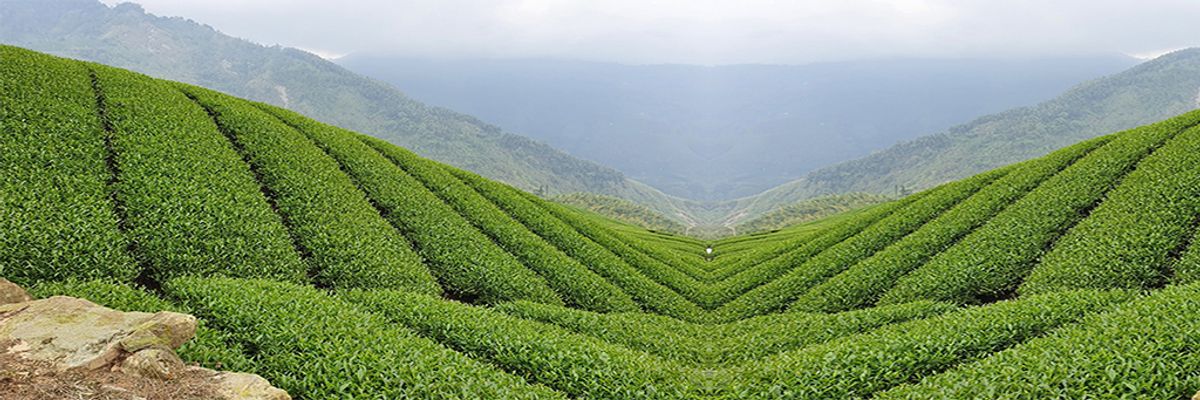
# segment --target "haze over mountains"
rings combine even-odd
[[[884,59],[791,66],[769,65],[696,66],[692,65],[634,65],[542,59],[527,60],[427,59],[353,53],[335,61],[356,72],[390,82],[420,101],[461,111],[560,148],[576,156],[602,163],[675,196],[711,202],[750,196],[824,166],[865,156],[894,144],[945,129],[978,116],[1045,100],[1083,81],[1120,71],[1138,63],[1132,56],[1112,55],[1027,59]]]

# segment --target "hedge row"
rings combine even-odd
[[[587,238],[570,226],[545,212],[531,200],[520,195],[517,190],[502,184],[488,180],[466,171],[450,169],[453,174],[537,234],[629,294],[648,311],[683,319],[693,320],[703,313],[700,308],[677,293],[646,277],[605,248]]]
[[[738,273],[711,285],[702,305],[711,309],[727,304],[755,288],[786,274],[797,266],[804,263],[814,256],[850,238],[895,212],[913,203],[924,196],[924,193],[873,208],[828,229],[815,236],[806,235],[797,239],[803,244],[793,247],[792,242],[779,246],[793,249],[781,253],[760,263],[747,265]],[[760,259],[757,255],[748,259]],[[730,268],[740,268],[736,264]]]
[[[393,398],[516,398],[533,399],[566,397],[547,388],[526,383],[522,379],[443,347],[345,301],[331,297],[316,289],[287,283],[256,279],[190,278],[170,280],[165,287],[168,293],[196,312],[256,351],[257,372],[296,398],[323,399],[327,398],[364,399]]]
[[[522,299],[557,304],[563,303],[546,282],[494,243],[419,182],[371,147],[362,142],[357,134],[301,117],[297,114],[271,107],[261,106],[307,136],[328,154],[340,163],[349,176],[368,196],[383,214],[404,236],[412,241],[416,250],[427,260],[429,268],[442,284],[444,289],[459,298],[489,303]]]
[[[182,90],[207,110],[249,164],[254,166],[261,183],[272,195],[275,204],[294,238],[304,251],[311,269],[315,270],[315,282],[334,288],[364,287],[405,289],[430,294],[441,294],[441,289],[420,258],[368,201],[365,196],[339,168],[338,164],[302,134],[245,101],[200,88],[178,85]]]
[[[941,314],[954,309],[950,304],[922,302],[835,314],[784,313],[758,317],[721,325],[693,324],[661,316],[632,313],[601,314],[527,302],[514,302],[498,305],[497,309],[510,315],[556,325],[575,332],[675,361],[711,367],[746,362],[784,351],[797,349],[849,335],[863,332],[889,324]]]
[[[340,296],[460,351],[485,360],[526,379],[562,391],[574,398],[648,399],[676,399],[691,396],[698,391],[684,369],[656,357],[617,346],[592,338],[575,334],[554,326],[520,319],[487,309],[410,293],[383,290],[371,291],[354,290]]]
[[[807,290],[904,237],[953,206],[969,197],[996,179],[1008,173],[1009,169],[1005,168],[941,186],[908,206],[898,210],[843,241],[820,252],[782,276],[755,288],[715,310],[715,321],[726,322],[780,310],[784,308]]]
[[[1034,265],[1035,260],[1067,230],[1086,215],[1121,178],[1145,156],[1200,118],[1200,114],[1190,114],[1181,117],[1114,135],[1113,139],[1045,182],[1020,200],[1008,207],[989,222],[902,279],[880,299],[880,304],[893,304],[925,299],[963,303],[980,303],[1012,295]]]
[[[94,69],[104,100],[103,106],[112,128],[116,167],[119,171],[116,196],[124,205],[129,238],[137,245],[138,258],[146,263],[155,276],[161,279],[185,275],[203,276],[217,274],[238,277],[262,277],[297,282],[305,281],[307,270],[278,215],[274,213],[251,171],[205,111],[169,84],[127,71],[96,65]]]
[[[678,293],[693,303],[699,298],[702,286],[700,282],[672,267],[652,258],[632,247],[617,237],[609,230],[568,208],[558,204],[542,201],[531,194],[521,193],[531,200],[535,201],[544,210],[572,227],[578,232],[598,244],[604,247],[638,270],[645,276],[664,286]]]
[[[1080,288],[1125,288],[1136,289],[1157,287],[1166,282],[1172,255],[1185,240],[1189,239],[1200,211],[1200,174],[1195,169],[1200,163],[1200,127],[1193,127],[1172,140],[1139,163],[1136,169],[1123,180],[1092,213],[1058,241],[1020,288],[1022,295]]]
[[[1050,336],[1041,338],[940,375],[930,377],[915,385],[903,386],[877,395],[882,399],[919,399],[942,398],[951,399],[1189,399],[1200,387],[1200,318],[1200,284],[1168,288],[1141,299],[1120,305],[1110,312],[1094,315],[1077,325],[1061,329]]]
[[[1061,150],[1044,157],[1014,166],[1012,172],[1001,178],[908,236],[805,293],[789,307],[793,310],[816,312],[835,312],[868,307],[874,304],[895,282],[991,219],[1005,208],[1035,188],[1044,181],[1107,141],[1109,137],[1102,137]]]
[[[873,393],[939,373],[952,367],[1016,345],[1049,332],[1060,326],[1077,321],[1089,314],[1107,309],[1132,297],[1126,292],[1079,291],[1043,296],[1036,296],[958,311],[931,318],[887,326],[869,333],[847,337],[821,345],[776,355],[729,374],[732,380],[726,388],[730,398],[757,398],[765,394],[772,398],[791,399],[838,399],[870,397]]]
[[[30,294],[36,298],[44,298],[52,296],[66,296],[82,298],[103,306],[123,311],[132,311],[152,313],[163,311],[190,313],[190,311],[155,296],[139,288],[107,279],[102,280],[76,280],[44,282],[28,287]],[[176,352],[186,363],[193,363],[208,368],[231,371],[246,372],[255,372],[255,364],[244,352],[243,347],[228,334],[212,328],[206,319],[199,319],[194,338],[182,345]]]
[[[128,281],[139,273],[136,263],[126,251],[128,243],[120,232],[108,183],[112,177],[106,166],[106,134],[97,111],[97,102],[87,67],[79,63],[6,46],[0,46],[0,233],[0,275],[24,286],[42,280],[111,277]]]
[[[622,311],[640,311],[640,307],[625,293],[530,231],[437,164],[423,159],[412,153],[376,139],[363,139],[370,145],[423,184],[494,241],[546,280],[550,287],[556,290],[568,305],[601,312]]]

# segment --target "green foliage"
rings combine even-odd
[[[318,148],[305,136],[247,102],[203,89],[181,85],[181,89],[205,108],[255,171],[297,243],[303,250],[318,283],[334,288],[365,287],[406,289],[429,294],[440,294],[441,290],[418,256],[388,222],[384,220],[346,175],[340,171],[337,163]]]
[[[36,298],[44,298],[52,296],[68,296],[86,299],[100,305],[123,311],[132,311],[152,313],[162,311],[189,312],[185,309],[155,296],[137,287],[108,280],[92,280],[88,281],[68,280],[70,281],[46,282],[40,283],[29,288],[30,294]],[[213,329],[205,319],[198,319],[198,324],[194,338],[185,343],[176,352],[185,362],[192,363],[208,368],[232,371],[255,372],[255,363],[245,355],[243,347],[227,334]]]
[[[1041,261],[1020,288],[1022,295],[1081,288],[1122,288],[1137,289],[1158,287],[1166,282],[1172,259],[1181,244],[1193,234],[1200,211],[1200,174],[1196,174],[1196,166],[1200,164],[1200,128],[1192,127],[1167,143],[1139,163],[1089,216],[1067,233]]]
[[[683,224],[647,207],[622,198],[587,192],[577,192],[552,196],[547,200],[584,209],[615,220],[631,224],[651,230],[675,233],[682,233],[687,229]]]
[[[200,315],[255,349],[257,353],[257,371],[297,398],[513,398],[532,399],[565,397],[545,388],[527,384],[520,379],[443,347],[342,300],[333,298],[316,289],[280,282],[223,278],[181,278],[167,282],[166,291]]]
[[[365,140],[371,145],[423,184],[494,241],[540,275],[554,289],[561,295],[568,305],[601,312],[624,311],[640,311],[640,307],[625,293],[530,231],[444,169],[448,168],[420,158],[414,154],[381,141]]]
[[[836,314],[785,313],[757,317],[722,325],[693,324],[661,316],[636,313],[600,314],[527,302],[514,302],[498,305],[497,309],[514,316],[556,325],[572,331],[676,361],[711,367],[749,362],[773,354],[821,343],[840,337],[863,332],[889,324],[941,314],[954,309],[951,305],[929,302],[921,302]]]
[[[891,214],[909,205],[924,194],[919,194],[899,201],[876,207],[828,229],[808,235],[798,235],[795,239],[746,255],[730,265],[721,267],[725,270],[732,271],[733,275],[708,288],[708,295],[702,304],[708,308],[715,308],[733,301],[748,291],[773,280],[779,277],[823,251],[855,235]]]
[[[897,242],[810,290],[794,302],[790,309],[815,312],[835,312],[871,306],[901,277],[915,269],[989,220],[1006,207],[1019,199],[1038,185],[1107,141],[1109,137],[1102,137],[1061,150],[1043,158],[1015,165],[1011,172]]]
[[[726,322],[780,310],[792,302],[805,291],[837,274],[855,263],[868,257],[910,233],[998,178],[1008,173],[1010,169],[1001,169],[956,182],[934,189],[927,195],[905,207],[898,210],[843,241],[820,252],[778,278],[765,283],[723,305],[715,311],[717,321]]]
[[[346,172],[402,234],[413,242],[414,246],[427,261],[430,269],[447,291],[458,297],[489,303],[520,299],[561,304],[561,300],[544,280],[503,250],[414,178],[398,167],[382,154],[361,141],[357,134],[313,121],[276,109],[275,113],[303,133],[342,165]]]
[[[138,256],[158,278],[219,274],[238,277],[266,277],[296,282],[305,281],[306,269],[278,215],[273,212],[250,170],[203,109],[168,84],[129,72],[95,65],[98,85],[103,94],[103,107],[112,127],[116,169],[119,173],[115,196],[125,207],[127,234],[137,247]]]
[[[692,387],[683,369],[659,358],[572,333],[553,326],[520,319],[486,309],[415,294],[383,290],[368,292],[355,290],[341,296],[458,350],[489,361],[528,380],[562,391],[575,398],[650,399],[677,399],[685,397],[697,389]]]
[[[111,277],[127,281],[138,274],[136,263],[125,251],[128,243],[119,230],[107,183],[112,177],[106,166],[105,132],[100,119],[88,69],[79,63],[0,45],[0,275],[23,285],[42,280]]]
[[[1087,215],[1111,188],[1146,155],[1200,118],[1200,113],[1192,113],[1160,123],[1118,134],[1110,141],[1045,182],[992,219],[986,224],[902,279],[880,299],[880,304],[893,304],[925,299],[966,303],[978,303],[1011,295],[1033,267],[1033,263],[1061,234]]]
[[[1189,399],[1200,387],[1200,321],[1200,285],[1193,284],[1165,289],[1147,297],[1116,306],[1112,311],[1094,315],[1076,325],[1064,328],[1045,338],[1037,339],[987,358],[926,379],[915,385],[904,386],[876,395],[881,399],[927,399],[931,398],[976,399],[1117,399]]]
[[[887,202],[895,199],[890,196],[868,193],[848,193],[817,197],[778,207],[751,220],[739,223],[735,227],[735,231],[740,234],[749,234],[780,229],[797,224],[818,220],[833,215],[864,207]]]
[[[451,170],[457,177],[537,234],[629,294],[647,310],[682,319],[695,319],[702,313],[701,309],[677,293],[648,278],[607,249],[581,234],[572,227],[541,209],[534,200],[520,195],[515,189],[496,182],[490,181],[468,172],[457,170]]]
[[[1037,296],[972,308],[939,316],[885,327],[866,334],[847,337],[821,345],[776,355],[731,374],[737,378],[730,383],[727,390],[731,397],[753,398],[768,393],[774,398],[803,399],[837,399],[870,397],[872,393],[928,376],[1045,334],[1062,325],[1076,321],[1093,312],[1104,310],[1132,297],[1124,292],[1077,291],[1050,296]]]
[[[691,302],[697,302],[700,294],[696,289],[700,284],[696,279],[649,256],[634,248],[608,230],[584,216],[577,214],[561,205],[541,201],[540,205],[544,211],[549,213],[571,226],[578,232],[612,252],[646,276],[680,294]],[[532,200],[537,201],[532,195],[524,194]]]

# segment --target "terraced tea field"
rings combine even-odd
[[[11,47],[0,49],[0,276],[33,288],[35,295],[71,294],[125,310],[181,310],[202,318],[198,338],[181,351],[187,361],[259,373],[298,398],[551,398],[664,399],[1187,398],[1200,389],[1200,246],[1194,239],[1200,219],[1200,112],[1084,142],[1048,155],[865,209],[768,233],[710,242],[638,229],[545,200],[367,136],[326,125],[285,110],[104,66],[63,59]]]

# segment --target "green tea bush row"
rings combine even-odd
[[[984,359],[926,379],[915,385],[902,386],[875,396],[881,399],[1163,399],[1189,399],[1200,387],[1200,318],[1200,285],[1193,284],[1169,288],[1116,307],[1111,311],[1091,316],[1075,326],[1066,327],[1047,337],[1037,339]]]
[[[127,232],[136,245],[140,258],[159,279],[177,276],[219,274],[236,277],[262,277],[298,282],[306,280],[307,270],[279,216],[275,213],[247,165],[205,111],[170,84],[127,71],[96,65],[94,69],[103,95],[105,110],[111,124],[119,179],[116,196],[125,206]]]
[[[1137,289],[1155,287],[1165,284],[1170,258],[1177,247],[1191,235],[1197,217],[1200,213],[1200,175],[1196,172],[1200,161],[1200,128],[1193,127],[1145,158],[1106,198],[1093,212],[1059,240],[1051,251],[1045,255],[1020,288],[1022,295],[1080,288],[1124,288]]]
[[[540,206],[546,211],[573,227],[576,231],[605,248],[622,259],[628,264],[639,270],[642,274],[680,294],[690,301],[696,302],[702,286],[700,282],[681,272],[638,251],[614,235],[607,229],[561,205],[545,202],[540,202]]]
[[[985,223],[1006,207],[1019,199],[1044,181],[1108,140],[1110,137],[1102,137],[1061,150],[1045,157],[1016,165],[1011,172],[908,236],[805,293],[790,306],[792,310],[815,312],[835,312],[868,307],[874,304],[899,279]]]
[[[406,173],[381,154],[361,141],[357,134],[301,117],[288,111],[269,107],[263,109],[279,117],[306,135],[342,165],[345,171],[368,196],[385,216],[414,246],[427,261],[431,271],[447,291],[460,298],[490,303],[522,299],[547,303],[562,304],[561,300],[545,281],[495,244],[418,181]]]
[[[528,384],[521,379],[437,344],[389,321],[311,287],[259,279],[189,278],[170,280],[165,287],[168,293],[256,352],[257,372],[296,398],[322,399],[437,398],[537,399],[566,397],[547,388]]]
[[[935,317],[887,326],[865,334],[846,337],[825,344],[768,357],[729,374],[733,381],[726,387],[732,398],[746,398],[825,399],[866,398],[876,392],[926,377],[1043,335],[1063,325],[1077,321],[1092,313],[1108,309],[1132,296],[1125,292],[1078,291],[1052,295],[1036,296],[957,311]]]
[[[29,287],[30,294],[36,298],[44,298],[52,296],[67,296],[85,299],[97,304],[117,310],[153,313],[163,311],[190,313],[190,311],[155,296],[137,287],[107,279],[103,280],[76,280],[44,282]],[[243,372],[254,372],[254,363],[245,355],[243,347],[226,333],[213,329],[205,319],[198,319],[195,337],[181,346],[176,352],[186,362],[214,369]]]
[[[416,294],[385,290],[371,291],[354,290],[340,296],[460,351],[485,360],[526,379],[566,393],[574,398],[639,399],[676,399],[689,396],[697,390],[690,383],[684,369],[656,357],[567,331],[550,325],[524,320],[491,310]]]
[[[746,362],[784,351],[792,350],[863,332],[889,324],[938,315],[956,308],[951,305],[926,301],[836,314],[785,313],[762,316],[720,325],[693,324],[662,316],[634,313],[619,313],[603,314],[527,302],[515,302],[498,305],[497,310],[523,318],[556,325],[572,331],[656,355],[663,358],[696,365],[717,366]]]
[[[245,101],[199,88],[180,85],[181,89],[208,110],[248,161],[255,166],[262,184],[272,193],[279,212],[296,240],[306,252],[307,260],[316,272],[314,279],[319,283],[333,288],[366,287],[405,289],[430,294],[441,294],[441,289],[420,258],[368,201],[365,196],[341,170],[336,162],[313,144],[307,137]]]
[[[128,281],[138,274],[138,266],[126,251],[128,244],[120,230],[107,184],[112,177],[106,166],[105,131],[101,123],[88,69],[81,63],[0,45],[0,233],[0,276],[24,285],[43,280],[112,277]]]
[[[1193,114],[1117,134],[1107,143],[1048,180],[953,246],[903,278],[881,298],[880,304],[893,304],[925,299],[963,303],[979,303],[1012,295],[1034,265],[1035,260],[1067,230],[1084,216],[1139,160],[1200,118],[1200,114]]]
[[[807,262],[810,258],[859,233],[888,216],[915,202],[918,197],[910,197],[872,209],[833,227],[810,239],[804,241],[802,245],[758,264],[747,265],[743,270],[730,277],[710,285],[702,305],[711,309],[727,304],[755,288],[786,274],[794,268]],[[791,243],[783,246],[791,247]]]
[[[531,200],[519,195],[516,189],[488,180],[466,171],[451,169],[452,173],[514,218],[540,236],[629,294],[648,311],[683,319],[694,320],[703,312],[700,308],[677,293],[651,280],[608,250],[587,238],[570,226],[545,212]]]
[[[945,185],[936,189],[920,200],[891,214],[843,241],[815,255],[782,276],[755,288],[716,309],[716,321],[726,322],[781,310],[810,288],[845,270],[855,263],[868,257],[912,232],[1006,173],[1008,169],[1002,169]]]
[[[640,311],[640,307],[630,296],[531,232],[526,228],[434,162],[425,160],[410,152],[382,142],[372,140],[367,142],[423,184],[502,247],[544,278],[551,287],[557,291],[568,305],[601,312],[622,311]]]

